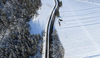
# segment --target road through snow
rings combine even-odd
[[[37,13],[38,13],[38,16],[34,16],[30,22],[29,21],[30,27],[30,33],[33,34],[41,34],[42,36],[42,32],[46,30],[45,29],[47,26],[49,19],[50,16],[55,4],[54,0],[41,0],[42,4],[41,8],[39,9]],[[45,48],[46,44],[45,46],[46,42],[46,38],[44,36],[43,39],[43,48],[42,53],[43,51],[42,56],[38,51],[35,57],[32,58],[39,58],[37,57],[41,58],[44,58],[45,56],[45,50],[46,46]]]
[[[59,26],[58,22],[58,18],[56,18],[55,27],[57,29],[59,37],[65,50],[65,54],[64,58],[100,58],[100,5],[95,3],[85,2],[77,0],[62,0],[63,4],[63,7],[61,7],[60,12],[60,14],[63,20],[61,23],[61,26]]]

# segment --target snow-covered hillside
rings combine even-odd
[[[33,17],[31,21],[30,22],[31,29],[30,32],[32,34],[41,34],[44,29],[45,29],[45,25],[48,23],[49,17],[51,13],[52,9],[53,11],[54,4],[54,0],[47,0],[49,1],[45,0],[41,0],[42,4],[42,6],[38,12],[36,13],[40,14],[36,17]]]
[[[59,26],[58,22],[58,18],[56,18],[55,27],[57,29],[59,37],[61,41],[63,46],[64,46],[65,52],[64,58],[100,58],[100,5],[99,5],[92,3],[88,3],[76,0],[62,0],[63,4],[63,5],[60,9],[60,14],[63,20],[61,23],[61,26]]]

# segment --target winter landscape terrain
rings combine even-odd
[[[58,22],[59,18],[56,18],[55,27],[56,30],[57,28],[58,35],[62,44],[64,48],[65,52],[64,58],[100,58],[100,4],[99,6],[100,0],[62,0],[63,4],[64,5],[60,8],[60,12],[61,18],[64,20],[60,22],[61,24],[61,26],[59,26]]]
[[[48,57],[55,58],[95,58],[100,58],[100,0],[59,0],[61,1],[57,0],[0,0],[0,58],[47,58],[44,56],[48,56],[45,54],[48,50],[49,52]],[[62,6],[60,8],[60,3],[61,3]],[[47,41],[49,42],[47,46]],[[62,19],[62,21],[58,20],[61,19]],[[53,23],[54,21],[54,25],[53,27]],[[49,37],[49,40],[45,40],[48,39]],[[51,24],[48,23],[50,22]],[[48,26],[49,24],[49,28]],[[61,2],[62,1],[62,4]],[[51,31],[53,32],[50,32]],[[51,46],[48,46],[49,45]],[[47,48],[48,47],[50,48]]]

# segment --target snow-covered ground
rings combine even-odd
[[[58,18],[56,18],[55,27],[57,29],[59,37],[65,50],[65,53],[64,58],[100,58],[100,5],[93,3],[88,2],[89,0],[86,2],[84,2],[80,0],[81,1],[77,0],[62,0],[63,4],[63,5],[60,9],[60,14],[63,20],[61,23],[61,26],[59,26],[58,22]],[[95,0],[93,1],[97,2]]]
[[[37,18],[36,16],[33,18],[32,19],[29,23],[31,27],[30,32],[32,34],[41,34],[41,32],[45,29],[45,25],[48,23],[49,17],[53,9],[54,5],[54,0],[41,0],[42,4],[42,6],[37,13],[38,13],[38,14]]]

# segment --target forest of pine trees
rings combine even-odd
[[[36,11],[40,8],[42,4],[41,5],[41,0],[0,0],[0,58],[28,58],[29,56],[33,56],[37,53],[38,43],[39,45],[39,40],[40,40],[43,38],[39,35],[31,35],[28,28],[29,28],[30,25],[28,23],[32,17],[33,16],[37,14]]]

